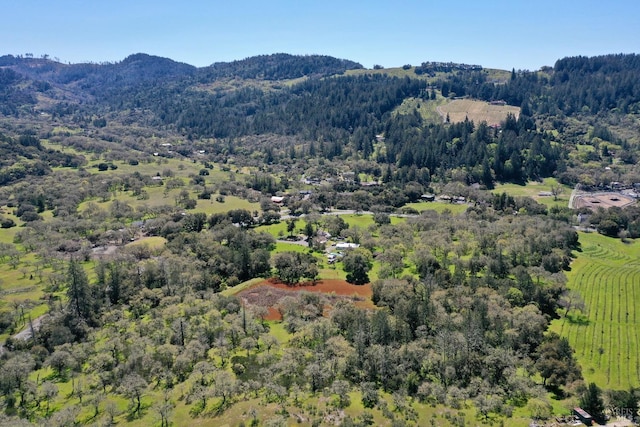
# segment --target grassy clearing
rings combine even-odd
[[[498,124],[506,119],[507,115],[511,113],[517,118],[520,113],[520,108],[506,105],[492,105],[484,101],[473,100],[469,99],[457,99],[437,108],[443,118],[448,115],[451,122],[462,122],[466,119],[478,123],[485,122],[490,125]]]
[[[444,202],[416,202],[406,204],[405,207],[414,209],[419,212],[428,211],[435,211],[441,214],[447,212],[451,214],[456,215],[466,212],[469,205],[465,204],[452,203]]]
[[[137,172],[143,175],[150,175],[152,176],[161,175],[167,171],[171,171],[174,177],[186,178],[193,174],[197,174],[202,166],[186,159],[166,158],[157,157],[155,162],[142,162],[137,165],[131,165],[125,162],[114,162],[117,167],[115,170],[99,171],[97,165],[105,160],[102,159],[90,160],[86,166],[86,170],[94,174],[113,175],[125,175]]]
[[[539,203],[543,204],[549,207],[556,205],[557,206],[567,207],[572,190],[573,189],[569,186],[559,184],[555,178],[546,178],[541,182],[535,181],[531,181],[524,185],[520,185],[511,183],[497,184],[492,192],[498,194],[505,193],[513,197],[522,196],[531,197]],[[541,196],[540,193],[549,192],[553,186],[560,186],[561,192],[555,201],[553,196]]]
[[[9,228],[0,228],[0,243],[7,243],[12,244],[14,240],[16,233],[21,230],[21,226],[25,223],[19,219],[14,213],[14,209],[10,208],[6,206],[0,206],[0,216],[6,218],[13,220],[16,226]]]
[[[292,336],[285,328],[283,323],[279,321],[268,321],[269,329],[269,334],[273,336],[278,340],[280,344],[286,344],[290,340]]]
[[[177,188],[167,191],[161,186],[144,188],[149,198],[143,199],[138,198],[127,192],[120,192],[116,194],[115,198],[105,202],[97,199],[86,200],[79,205],[78,211],[81,212],[86,209],[90,203],[95,203],[104,210],[108,210],[113,200],[117,200],[126,203],[136,210],[143,210],[147,208],[157,207],[165,205],[174,206],[176,199],[183,188]],[[209,200],[197,200],[197,206],[189,212],[200,212],[210,215],[214,213],[218,213],[225,212],[236,209],[245,209],[252,212],[260,209],[260,203],[253,203],[235,196],[224,196],[224,202],[215,201],[215,195]],[[190,191],[190,198],[196,198],[196,194]]]
[[[578,291],[585,303],[585,312],[570,312],[568,316],[553,321],[550,329],[568,338],[576,352],[576,356],[582,367],[583,375],[588,382],[596,382],[600,387],[614,389],[626,389],[640,386],[640,242],[625,243],[596,234],[580,233],[580,239],[582,250],[572,265],[572,269],[567,275],[569,288]]]
[[[11,227],[13,228],[5,229],[0,229],[0,242],[3,243],[13,243],[16,233],[21,229],[17,227]]]
[[[345,215],[340,215],[349,226],[349,228],[358,227],[362,229],[365,229],[374,224],[375,224],[372,215],[350,214]]]
[[[333,279],[346,280],[347,273],[342,269],[342,263],[338,263],[332,264],[323,263],[322,266],[319,266],[319,277],[322,279]]]
[[[51,269],[41,269],[40,273],[36,272],[35,263],[35,255],[31,254],[21,256],[20,262],[15,268],[6,261],[0,263],[0,312],[11,312],[15,323],[13,328],[0,335],[0,342],[4,342],[9,336],[20,331],[26,327],[28,318],[35,319],[48,311],[48,304],[43,300],[45,284],[42,280]]]
[[[270,225],[260,226],[255,229],[256,231],[265,232],[270,234],[277,239],[286,237],[288,234],[287,229],[287,225],[286,221],[281,221],[278,223],[272,224]],[[304,221],[297,220],[296,224],[296,230],[300,229],[300,227]]]
[[[176,404],[171,417],[171,425],[230,427],[243,423],[249,426],[252,419],[250,409],[256,409],[256,418],[260,421],[259,425],[280,425],[310,427],[315,421],[324,426],[337,424],[324,416],[341,412],[334,405],[336,395],[331,395],[300,393],[297,406],[291,402],[283,405],[265,402],[263,398],[251,398],[238,402],[220,414],[211,409],[218,404],[217,399],[211,399],[207,414],[194,417],[188,412],[192,405],[186,405],[183,400],[179,400],[179,392],[173,391],[172,398]],[[409,404],[412,411],[396,411],[392,396],[382,392],[380,401],[395,418],[403,419],[408,416],[417,425],[435,425],[439,426],[474,425],[482,423],[470,401],[462,408],[458,410],[439,405],[433,406],[415,402]],[[344,414],[357,419],[365,412],[371,413],[375,426],[392,426],[392,421],[384,416],[383,411],[378,407],[366,410],[361,403],[361,393],[356,390],[349,392],[350,405],[343,409]],[[161,400],[160,392],[151,392],[143,398],[143,417],[137,420],[127,421],[125,415],[120,415],[117,420],[132,426],[150,426],[157,417],[152,403]],[[513,427],[528,426],[530,421],[527,415],[517,416],[511,418],[493,417],[486,421],[487,425],[502,423]],[[123,411],[126,407],[126,400],[119,399],[117,408]],[[415,418],[407,414],[411,412],[415,413]]]
[[[203,164],[186,158],[153,157],[152,159],[142,160],[138,165],[132,165],[127,162],[119,161],[111,162],[118,168],[100,172],[96,166],[105,161],[98,156],[82,151],[77,150],[73,148],[51,143],[47,140],[41,140],[44,147],[58,150],[62,152],[84,156],[88,160],[85,169],[92,174],[110,176],[115,176],[128,175],[137,172],[143,175],[152,176],[174,177],[178,178],[187,179],[193,175],[198,175],[200,170],[203,168]],[[243,171],[223,171],[220,165],[214,165],[214,168],[208,170],[209,174],[205,177],[208,184],[219,183],[235,179],[243,174]],[[76,170],[71,168],[55,168],[54,171],[71,170]]]
[[[414,111],[418,111],[425,123],[442,123],[443,119],[437,111],[438,107],[445,105],[447,103],[447,99],[438,95],[435,100],[426,100],[415,98],[408,98],[403,101],[401,105],[394,110],[394,114],[412,114]]]
[[[272,253],[273,254],[284,252],[289,252],[308,253],[309,249],[308,246],[299,244],[277,241],[275,249]]]
[[[163,248],[167,241],[164,237],[158,236],[150,236],[148,237],[144,237],[134,242],[131,242],[125,246],[130,247],[145,246],[152,250],[157,250]]]

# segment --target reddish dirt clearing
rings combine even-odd
[[[265,320],[282,320],[280,312],[278,310],[278,304],[281,299],[300,291],[322,293],[327,299],[327,304],[325,304],[325,315],[333,303],[339,299],[344,299],[353,301],[358,306],[368,308],[374,308],[373,304],[371,300],[372,293],[370,284],[362,285],[353,285],[341,280],[320,280],[314,283],[304,283],[293,286],[289,286],[273,279],[269,279],[259,283],[249,288],[238,293],[238,296],[245,304],[264,307],[268,309],[269,313]]]

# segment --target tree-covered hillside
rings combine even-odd
[[[255,135],[295,136],[301,142],[296,149],[302,155],[348,158],[358,157],[394,168],[415,167],[423,184],[452,170],[464,170],[467,182],[522,181],[557,174],[566,183],[577,183],[584,174],[585,154],[579,152],[579,145],[593,145],[587,160],[620,161],[621,165],[635,163],[637,138],[626,129],[637,129],[637,122],[631,118],[640,104],[639,70],[637,55],[611,55],[592,58],[567,58],[537,72],[513,70],[509,79],[497,80],[481,67],[458,64],[425,63],[415,68],[405,67],[402,78],[383,75],[340,76],[345,70],[362,68],[359,64],[326,56],[265,55],[198,69],[166,59],[137,53],[115,64],[62,64],[43,58],[1,57],[3,77],[0,87],[6,113],[17,114],[20,105],[74,118],[96,115],[115,115],[124,109],[142,110],[150,113],[148,123],[176,131],[191,139],[206,138],[229,139],[234,147],[242,144],[240,138]],[[476,124],[462,126],[424,121],[415,115],[390,114],[407,99],[416,99],[427,106],[454,97],[469,96],[480,100],[505,102],[522,108],[518,123],[504,122],[500,132]],[[308,77],[289,86],[230,84],[232,80],[273,81],[303,77]],[[36,94],[51,101],[36,106]],[[266,156],[273,147],[255,147]],[[578,161],[571,155],[575,150],[582,158]],[[379,135],[387,138],[383,144],[378,143]],[[623,119],[631,126],[617,126]],[[632,172],[633,167],[623,168],[622,173]]]
[[[282,80],[295,79],[306,76],[313,77],[322,77],[341,74],[347,70],[362,69],[362,65],[352,61],[321,55],[313,55],[299,56],[280,53],[269,55],[262,55],[231,62],[217,62],[200,70],[199,78],[206,81],[222,78],[235,77],[246,79]]]

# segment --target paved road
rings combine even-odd
[[[300,245],[301,246],[308,247],[308,242],[305,240],[293,240],[277,239],[276,242],[292,244]]]
[[[31,325],[27,324],[25,328],[20,332],[12,336],[14,339],[18,339],[26,341],[32,338],[32,334]],[[47,315],[42,315],[32,321],[33,330],[37,332],[40,328],[43,318]]]
[[[322,212],[321,215],[352,215],[356,214],[361,215],[373,215],[374,213],[370,211],[343,210],[342,210],[330,210],[332,211]],[[296,216],[289,215],[285,213],[286,214],[281,215],[280,220],[282,221],[293,218],[298,219],[306,217],[307,215],[303,214]],[[412,214],[405,214],[389,213],[390,216],[399,217],[409,218],[413,217],[417,217],[420,215]]]
[[[29,340],[32,336],[31,325],[27,324],[23,330],[13,335],[12,338],[15,340],[21,340],[25,341]],[[42,320],[47,314],[40,316],[32,321],[33,330],[38,331],[42,323]],[[0,343],[0,355],[4,353],[4,345]]]

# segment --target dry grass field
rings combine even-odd
[[[482,101],[467,99],[454,100],[436,109],[444,121],[448,114],[451,123],[464,121],[467,118],[477,124],[484,121],[489,125],[496,125],[505,120],[509,112],[518,118],[521,108],[507,105],[492,105],[486,102]]]

